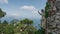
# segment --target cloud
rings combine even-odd
[[[27,16],[25,17],[29,16],[27,17],[31,17],[32,15],[32,18],[40,17],[40,14],[39,16],[38,11],[41,11],[34,6],[31,6],[25,5],[19,8],[23,10],[29,11],[29,12],[27,12]],[[29,13],[31,10],[31,14],[29,14]]]
[[[35,6],[34,6],[25,5],[19,8],[22,10],[26,10],[27,12],[27,10],[33,12],[31,13],[36,14],[38,10]]]
[[[19,13],[15,13],[11,12],[13,13],[7,13],[7,16],[19,17],[21,15]]]
[[[25,5],[25,6],[20,7],[20,9],[27,10],[35,10],[37,9],[33,6],[29,6]]]
[[[16,17],[20,15],[16,13],[14,13],[10,15],[15,16],[16,16]]]
[[[8,0],[0,0],[0,3],[3,4],[8,4]]]

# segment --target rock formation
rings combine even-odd
[[[44,20],[44,21],[42,21],[42,24],[45,24],[43,28],[46,26],[47,28],[45,28],[47,32],[46,32],[47,34],[60,34],[60,0],[47,0],[47,1],[51,5],[50,8],[47,10],[48,11],[48,17],[47,18],[44,18],[44,15],[43,17],[42,20]],[[46,22],[45,22],[46,21]],[[42,25],[43,26],[43,25]]]

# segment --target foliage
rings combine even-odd
[[[0,18],[4,17],[6,15],[5,11],[4,13],[0,7]]]
[[[47,2],[45,8],[45,10],[48,10],[51,6],[49,2]]]
[[[8,23],[5,19],[3,23],[1,24],[5,25],[3,26],[8,25]]]
[[[38,30],[34,33],[37,34],[45,34],[45,29],[42,28]]]
[[[30,25],[28,24],[33,24],[33,21],[26,18],[26,19],[19,21],[22,23],[27,24]]]
[[[17,27],[18,27],[18,30],[23,30],[19,32],[23,33],[24,32],[28,34],[32,34],[36,31],[36,27],[35,29],[32,24],[33,24],[33,21],[26,18],[26,19],[21,20]],[[15,30],[16,30],[16,29],[15,28]]]
[[[48,16],[48,10],[51,6],[50,3],[47,2],[45,8],[45,18],[49,17]]]
[[[36,30],[36,28],[32,25],[33,23],[33,21],[29,19],[24,19],[18,22],[16,20],[16,23],[12,24],[14,23],[9,24],[5,19],[4,22],[0,24],[0,34],[3,34],[1,33],[6,34],[34,34]],[[22,22],[21,23],[21,21],[22,21]]]
[[[4,26],[3,33],[6,34],[14,34],[14,31],[12,26],[8,25],[9,26]]]
[[[14,31],[12,30],[14,29],[13,26],[9,25],[6,20],[5,22],[4,20],[4,22],[0,24],[0,34],[3,34],[1,33],[6,34],[13,34]]]

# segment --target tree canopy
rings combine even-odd
[[[6,15],[5,11],[4,13],[0,7],[0,18],[4,17]]]

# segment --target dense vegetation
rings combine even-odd
[[[45,17],[46,19],[49,15],[48,8],[49,10],[51,6],[49,2],[47,2],[45,8]]]
[[[18,20],[14,19],[9,23],[9,22],[5,20],[2,22],[1,23],[1,18],[5,16],[7,14],[1,10],[3,9],[0,9],[0,34],[44,34],[44,29],[41,29],[37,30],[33,25],[34,21],[27,18],[26,18],[22,20]]]

